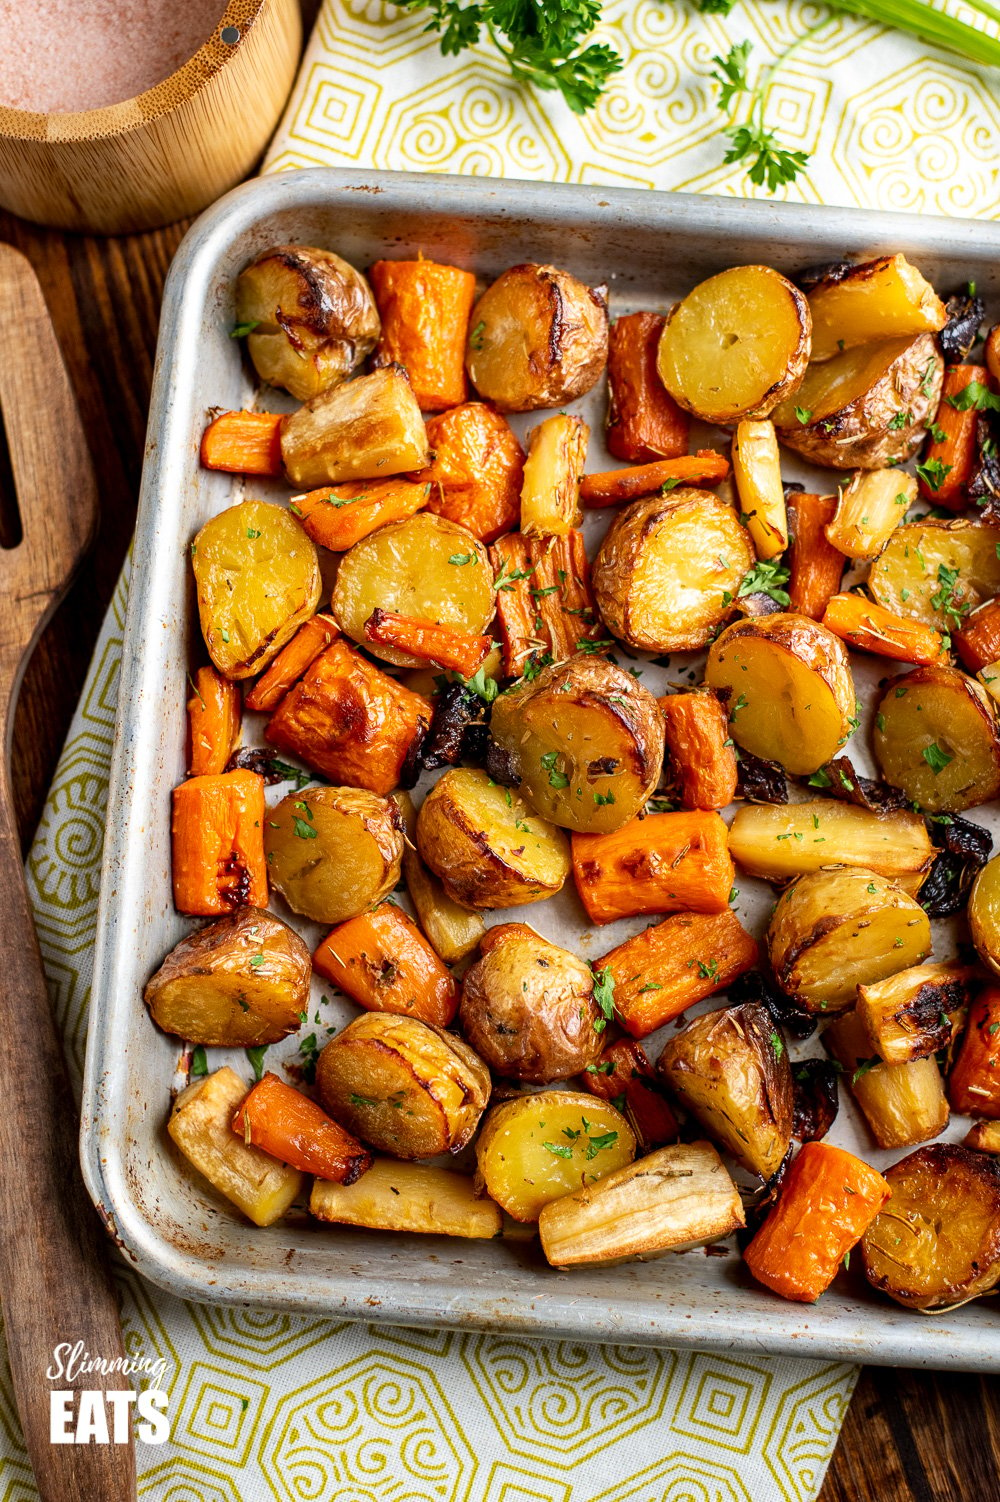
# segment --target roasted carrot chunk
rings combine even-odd
[[[726,986],[757,963],[757,944],[728,906],[724,912],[706,913],[678,912],[623,943],[596,962],[596,970],[609,969],[614,980],[614,1008],[626,1030],[637,1038],[645,1037],[701,1000]]]
[[[464,363],[470,315],[475,298],[475,275],[470,272],[425,260],[374,262],[368,274],[383,326],[374,359],[377,365],[399,364],[405,368],[421,411],[437,412],[464,402],[468,389]]]
[[[188,770],[192,776],[221,774],[239,743],[241,731],[241,713],[239,684],[224,677],[211,665],[198,669],[191,680],[193,692],[187,703],[189,730],[189,747]]]
[[[525,454],[506,418],[482,402],[467,402],[428,420],[427,439],[434,456],[431,465],[415,477],[430,484],[429,510],[463,526],[487,544],[518,525]]]
[[[991,600],[967,618],[953,638],[958,655],[964,665],[972,672],[978,672],[1000,659],[1000,600]]]
[[[324,650],[282,700],[267,725],[265,736],[273,746],[297,756],[336,785],[363,787],[384,796],[398,786],[403,765],[415,742],[424,734],[432,716],[429,702],[382,672],[340,638]]]
[[[654,493],[669,483],[671,490],[679,485],[700,486],[714,486],[728,478],[730,471],[729,461],[715,451],[699,450],[696,454],[667,459],[633,468],[583,475],[578,496],[584,508],[593,509],[628,502]]]
[[[941,633],[921,622],[899,616],[858,594],[844,593],[831,597],[821,623],[850,646],[895,660],[926,666],[947,659],[947,653]]]
[[[457,672],[467,678],[473,676],[495,644],[490,637],[461,632],[433,622],[414,619],[397,612],[376,607],[365,623],[365,635],[367,640],[380,645],[391,646],[443,669]]]
[[[342,552],[385,525],[405,520],[419,512],[427,505],[431,492],[428,484],[414,482],[402,477],[392,477],[385,480],[357,481],[321,488],[295,497],[290,505],[313,541],[331,551]]]
[[[985,987],[970,1008],[965,1032],[947,1083],[948,1098],[954,1110],[979,1117],[1000,1119],[1000,986]]]
[[[737,761],[729,729],[727,710],[713,693],[692,693],[674,693],[658,700],[664,716],[666,746],[671,758],[673,775],[683,804],[687,809],[722,809],[735,799],[737,787]]]
[[[180,912],[201,916],[218,916],[244,905],[266,907],[268,896],[263,840],[264,806],[264,778],[253,772],[238,770],[226,773],[193,777],[173,790],[172,855],[174,903]]]
[[[931,503],[955,510],[963,510],[966,503],[965,490],[971,476],[976,457],[976,437],[978,412],[976,387],[990,388],[990,374],[985,366],[963,364],[947,368],[944,375],[940,402],[931,431],[931,439],[918,472],[921,492]]]
[[[806,1142],[789,1168],[776,1205],[743,1254],[753,1277],[786,1299],[813,1303],[831,1284],[846,1254],[856,1245],[891,1194],[890,1186],[878,1172],[851,1154],[827,1142]]]
[[[726,910],[736,871],[729,853],[727,828],[717,813],[699,811],[658,814],[632,820],[616,831],[604,835],[576,834],[572,836],[573,872],[580,898],[592,922],[603,923],[621,917],[646,913],[667,913],[683,910],[716,913]]]
[[[243,1140],[282,1162],[323,1180],[345,1184],[355,1183],[373,1163],[372,1154],[312,1100],[284,1082],[275,1073],[267,1072],[238,1106],[232,1122],[233,1131]]]
[[[625,1114],[636,1135],[641,1149],[646,1150],[677,1140],[679,1133],[677,1120],[642,1046],[629,1039],[619,1039],[605,1049],[596,1063],[588,1066],[581,1078],[587,1089],[594,1095],[611,1102]]]
[[[505,675],[520,677],[534,652],[560,662],[578,650],[581,642],[601,639],[604,629],[599,620],[590,582],[590,570],[582,533],[575,530],[555,538],[528,537],[521,533],[511,533],[499,539],[489,551],[495,572],[497,617],[503,645]]]
[[[820,621],[830,599],[839,589],[846,561],[846,557],[827,540],[825,528],[832,520],[837,509],[837,497],[793,492],[788,496],[786,504],[791,539],[788,557],[790,576],[787,586],[792,610]]]
[[[245,701],[248,709],[267,712],[273,710],[323,651],[341,635],[333,616],[319,613],[304,624],[248,692]]]
[[[283,470],[280,437],[282,417],[276,414],[241,411],[220,413],[206,428],[201,441],[200,457],[203,467],[230,472],[279,477]]]
[[[613,457],[632,462],[647,462],[687,455],[690,425],[690,418],[669,396],[657,373],[657,351],[665,320],[660,314],[640,312],[619,317],[609,330],[608,373],[609,398],[605,444]]]
[[[414,1017],[444,1029],[454,1020],[458,1001],[458,985],[413,920],[391,901],[382,904],[336,927],[316,949],[313,962],[315,970],[367,1010]]]

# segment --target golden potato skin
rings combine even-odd
[[[931,813],[960,812],[1000,797],[1000,731],[991,698],[980,684],[951,666],[934,664],[894,678],[879,703],[873,738],[875,755],[884,777],[923,809]]]
[[[399,366],[387,366],[320,393],[283,420],[280,437],[282,460],[289,482],[305,491],[352,480],[379,479],[425,468],[431,460],[425,425],[406,373]]]
[[[808,367],[798,391],[774,412],[773,417],[780,441],[815,465],[837,469],[878,469],[910,459],[925,439],[926,424],[938,409],[945,366],[931,332],[912,339],[898,339],[860,346]],[[795,416],[795,407],[811,415],[804,424]],[[909,415],[903,426],[891,426],[901,412]]]
[[[226,677],[237,681],[262,672],[293,635],[315,612],[320,599],[321,579],[317,549],[297,519],[285,508],[259,501],[243,501],[207,521],[190,546],[201,628],[213,664]]]
[[[957,1145],[937,1143],[924,1146],[884,1171],[893,1196],[868,1229],[860,1244],[867,1281],[906,1308],[921,1310],[944,1308],[988,1293],[1000,1280],[1000,1167],[991,1157]]]
[[[359,914],[389,893],[399,881],[404,844],[400,812],[393,800],[359,788],[312,787],[289,795],[267,813],[264,840],[269,880],[294,911],[322,923],[337,924]]]
[[[979,957],[988,968],[996,974],[1000,974],[1000,854],[989,860],[976,876],[969,896],[967,916],[972,939]]]
[[[420,809],[417,822],[417,846],[423,861],[440,879],[447,895],[464,907],[475,909],[511,907],[544,899],[561,889],[570,871],[569,843],[561,830],[535,814],[516,791],[493,784],[487,773],[481,769],[455,768],[448,771],[434,785]]]
[[[964,616],[1000,592],[1000,561],[996,549],[996,527],[963,516],[950,521],[927,517],[897,528],[869,572],[869,588],[877,603],[899,615],[918,620],[943,632],[955,632],[954,616],[944,609],[947,604]],[[955,572],[954,583],[950,591],[942,592],[940,569]]]
[[[668,494],[648,497],[624,508],[614,519],[593,563],[592,584],[601,616],[614,636],[639,649],[660,652],[685,651],[706,645],[713,630],[728,615],[742,579],[755,563],[753,548],[733,509],[709,491],[680,487]]]
[[[486,547],[463,527],[440,516],[425,512],[383,527],[354,545],[341,559],[331,599],[331,613],[347,636],[381,659],[402,666],[424,668],[426,662],[396,648],[368,641],[363,627],[376,607],[476,635],[483,634],[494,613],[493,575]]]
[[[570,274],[552,266],[527,263],[510,268],[494,281],[472,309],[466,361],[468,376],[478,392],[503,412],[517,412],[564,405],[585,393],[597,382],[606,364],[608,344],[607,296],[604,288],[591,289]]]
[[[787,1050],[768,1010],[758,1003],[747,1003],[705,1014],[668,1040],[656,1067],[668,1086],[711,1136],[721,1143],[742,1166],[768,1180],[776,1173],[790,1147],[792,1126],[792,1080]]]
[[[603,1015],[593,998],[594,978],[589,966],[573,954],[546,940],[523,925],[511,924],[490,931],[490,947],[465,975],[458,1019],[466,1039],[481,1058],[499,1074],[530,1083],[543,1084],[575,1075],[597,1060],[603,1046],[603,1032],[596,1029]]]
[[[335,385],[356,369],[374,348],[380,333],[380,319],[368,281],[351,265],[329,250],[297,245],[278,245],[265,252],[241,273],[236,282],[236,324],[255,324],[247,336],[247,350],[261,380],[286,390],[302,403]]]
[[[268,911],[246,906],[186,936],[167,956],[145,987],[144,997],[154,1021],[163,1029],[197,1045],[245,1047],[277,1042],[299,1027],[300,1013],[308,1007],[311,960],[307,946],[293,929]]]
[[[490,1096],[491,1084],[488,1070],[470,1047],[458,1036],[414,1018],[381,1013],[367,1013],[355,1019],[326,1045],[317,1062],[316,1087],[323,1106],[348,1130],[377,1149],[405,1160],[459,1151],[471,1140]]]
[[[534,680],[521,682],[496,698],[490,726],[493,742],[505,753],[506,763],[523,796],[539,814],[559,826],[579,832],[610,833],[638,814],[658,784],[664,753],[663,718],[654,696],[628,673],[601,657],[579,654],[568,661],[546,667]]]

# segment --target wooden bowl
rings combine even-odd
[[[210,39],[178,70],[156,86],[120,104],[81,112],[44,114],[0,106],[0,206],[30,220],[64,229],[112,233],[149,229],[195,214],[251,172],[275,127],[291,88],[301,48],[302,32],[299,0],[231,0]]]

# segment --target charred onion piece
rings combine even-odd
[[[901,791],[877,779],[871,779],[857,773],[848,757],[842,756],[829,762],[809,781],[812,786],[821,785],[833,798],[853,804],[873,813],[880,814],[898,811],[908,806],[907,800]],[[826,783],[821,780],[824,775],[829,779]]]
[[[793,1137],[800,1142],[814,1141],[823,1138],[831,1128],[839,1110],[838,1071],[833,1062],[827,1059],[809,1058],[792,1065],[793,1099]]]
[[[738,786],[738,796],[750,802],[764,804],[786,804],[788,800],[787,781],[784,769],[776,762],[757,757],[742,749],[739,753],[737,770]]]
[[[1000,522],[1000,429],[987,415],[979,414],[976,427],[976,458],[967,489],[968,499],[981,509],[979,519],[988,522]]]
[[[840,260],[809,267],[794,275],[791,280],[804,292],[808,293],[821,283],[831,285],[841,281],[855,269],[855,263],[844,260]]]
[[[768,977],[759,971],[749,971],[730,984],[727,992],[730,1003],[737,1004],[753,1001],[765,1006],[776,1023],[797,1039],[807,1038],[816,1031],[817,1018],[796,1007],[790,999],[782,993]]]
[[[421,770],[435,770],[448,765],[458,765],[465,753],[466,730],[473,724],[482,723],[484,706],[481,698],[462,683],[449,683],[434,699],[434,711],[430,726],[420,752]]]
[[[980,326],[985,316],[985,304],[979,296],[961,292],[950,297],[945,305],[949,321],[938,333],[939,346],[946,361],[950,364],[959,364],[965,361],[977,340]]]
[[[931,918],[948,916],[963,910],[975,875],[989,860],[993,847],[993,840],[988,830],[972,821],[952,815],[930,822],[930,834],[943,846],[919,892],[918,901]]]

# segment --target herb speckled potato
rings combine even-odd
[[[386,896],[399,881],[404,844],[401,814],[392,800],[360,788],[311,787],[289,795],[267,813],[264,836],[269,880],[294,911],[322,923],[335,924],[354,917]]]
[[[893,678],[879,702],[874,731],[874,751],[884,778],[922,809],[931,813],[960,812],[1000,796],[1000,733],[993,701],[980,684],[957,669],[944,665],[933,664]]]
[[[876,602],[894,613],[920,621],[943,632],[952,632],[971,611],[1000,592],[1000,558],[997,553],[997,530],[993,526],[965,517],[948,521],[929,517],[898,527],[870,569],[869,587]]]

